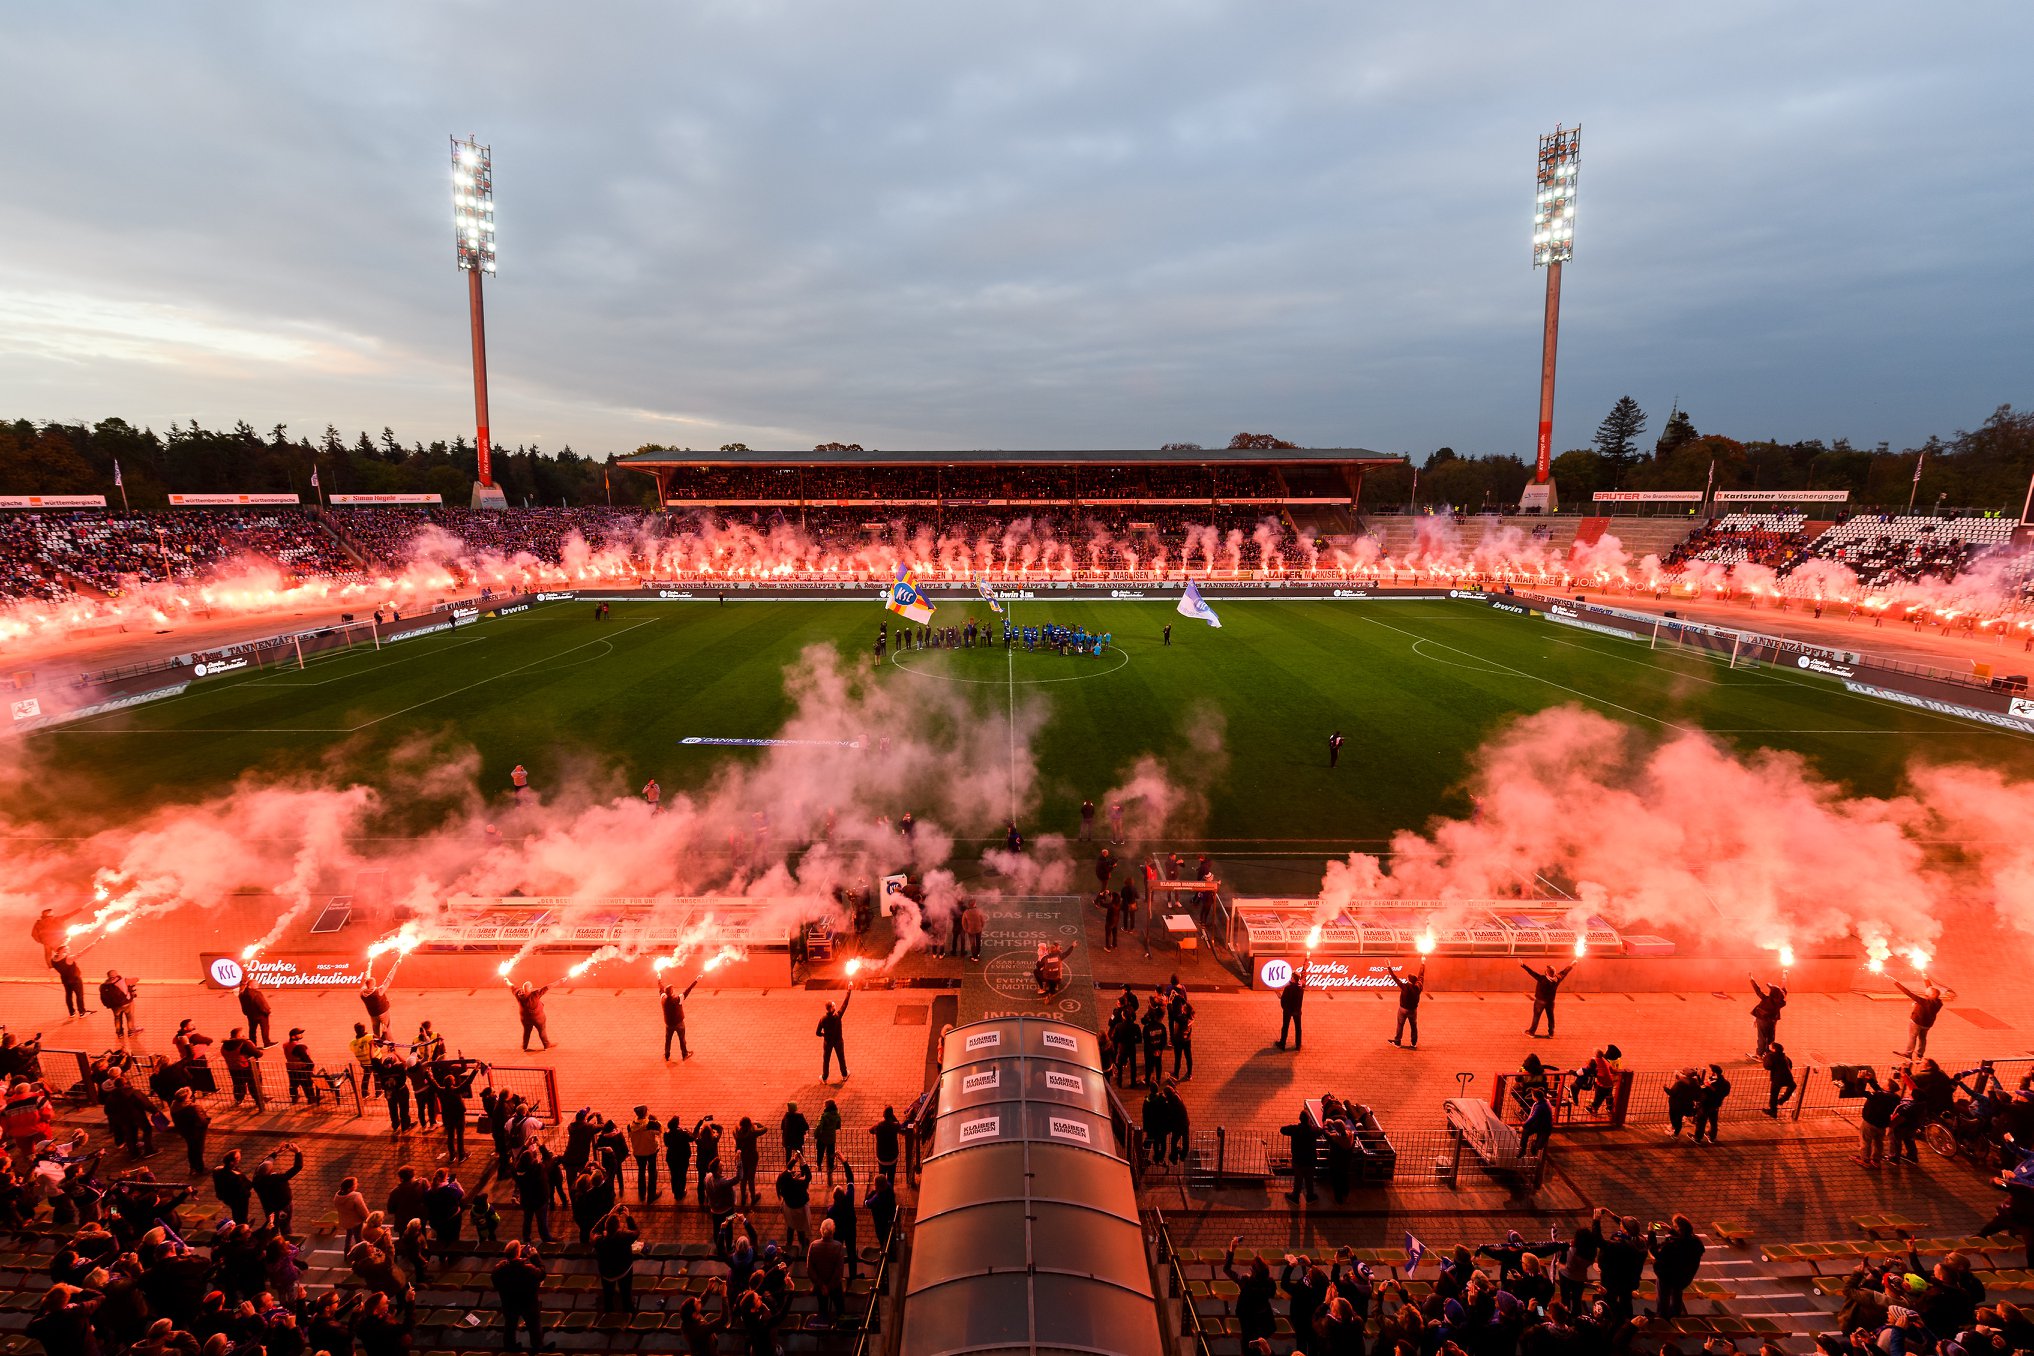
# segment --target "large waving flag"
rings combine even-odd
[[[1203,620],[1213,627],[1219,629],[1221,624],[1217,615],[1202,597],[1194,581],[1189,580],[1182,598],[1178,602],[1176,610],[1182,615]]]
[[[979,594],[987,603],[994,613],[1002,613],[1004,609],[985,578],[977,576],[976,585]]]
[[[910,571],[900,562],[886,605],[889,611],[902,615],[906,620],[919,624],[930,622],[935,609],[919,589]]]

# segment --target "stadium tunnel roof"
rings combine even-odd
[[[1408,460],[1403,454],[1385,454],[1362,448],[1209,449],[1122,449],[886,451],[868,450],[859,452],[759,450],[734,452],[657,449],[619,458],[616,465],[648,472],[690,468],[966,468],[1013,467],[1283,465],[1401,465]]]
[[[1163,1349],[1132,1177],[1118,1134],[1114,1102],[1101,1068],[1098,1038],[1085,1028],[1040,1018],[998,1018],[957,1027],[944,1035],[935,1117],[923,1169],[899,1346],[902,1356],[954,1353],[1110,1353],[1114,1356],[1157,1356]]]

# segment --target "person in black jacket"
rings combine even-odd
[[[1398,989],[1398,1008],[1395,1034],[1389,1043],[1417,1048],[1418,1040],[1418,1006],[1424,994],[1425,966],[1422,961],[1419,970],[1404,975],[1397,967],[1388,968],[1387,972]],[[1402,1039],[1409,1033],[1410,1037],[1409,1043]]]
[[[854,990],[851,982],[838,1010],[830,1000],[825,1005],[825,1010],[815,1029],[815,1035],[822,1039],[822,1081],[831,1081],[831,1067],[837,1057],[841,1070],[841,1077],[844,1082],[849,1076],[845,1055],[843,1025],[845,1014],[851,1002]]]
[[[65,946],[58,946],[49,959],[49,965],[59,978],[64,993],[67,1016],[83,1016],[90,1011],[86,1004],[86,997],[81,967]]]
[[[265,1226],[285,1236],[291,1232],[290,1223],[293,1213],[293,1193],[292,1180],[304,1169],[304,1156],[294,1141],[285,1143],[277,1153],[265,1157],[257,1166],[251,1182],[252,1191],[263,1207],[266,1215]],[[277,1168],[277,1160],[281,1152],[289,1152],[293,1157],[292,1165],[286,1170]]]
[[[1297,1202],[1303,1192],[1308,1202],[1317,1199],[1314,1187],[1314,1179],[1319,1133],[1311,1118],[1303,1112],[1296,1122],[1282,1127],[1280,1133],[1291,1139],[1291,1158],[1294,1187],[1287,1194],[1287,1200]]]
[[[1292,1038],[1292,1048],[1296,1053],[1302,1045],[1302,1008],[1306,992],[1306,974],[1307,966],[1303,964],[1292,968],[1291,978],[1279,993],[1282,1017],[1280,1034],[1277,1043],[1277,1049],[1284,1050],[1288,1033]]]
[[[676,1202],[681,1205],[686,1198],[688,1178],[693,1150],[693,1134],[684,1126],[680,1117],[674,1112],[667,1121],[662,1137],[663,1146],[672,1194]]]
[[[206,1170],[205,1144],[211,1118],[196,1101],[190,1088],[179,1088],[173,1098],[169,1113],[172,1127],[185,1141],[190,1176],[201,1176]]]
[[[1699,1145],[1706,1139],[1713,1146],[1717,1141],[1717,1133],[1721,1107],[1731,1092],[1731,1085],[1720,1064],[1712,1063],[1700,1091],[1696,1109],[1693,1140]]]
[[[1753,975],[1750,984],[1757,1000],[1751,1012],[1755,1029],[1755,1048],[1751,1055],[1752,1059],[1762,1059],[1775,1038],[1779,1021],[1788,998],[1788,990],[1782,982],[1763,987]]]
[[[512,1241],[505,1246],[504,1259],[493,1268],[491,1279],[499,1300],[503,1323],[503,1345],[505,1350],[515,1350],[518,1324],[528,1328],[532,1352],[545,1349],[541,1324],[541,1294],[546,1272],[541,1255],[535,1246]]]
[[[1231,1239],[1223,1265],[1225,1275],[1238,1285],[1239,1293],[1233,1305],[1246,1351],[1252,1342],[1260,1340],[1268,1341],[1276,1334],[1276,1317],[1273,1307],[1278,1288],[1262,1255],[1254,1254],[1247,1274],[1239,1273],[1235,1265],[1236,1250],[1242,1240],[1238,1236]]]
[[[1641,1283],[1648,1254],[1647,1245],[1636,1218],[1627,1216],[1619,1222],[1619,1227],[1604,1237],[1598,1256],[1599,1275],[1604,1291],[1604,1300],[1612,1316],[1621,1321],[1631,1319],[1633,1312],[1633,1297]]]
[[[1551,1039],[1555,1034],[1555,1001],[1561,984],[1576,967],[1572,964],[1557,971],[1550,965],[1542,972],[1522,963],[1521,967],[1535,981],[1531,1021],[1525,1034],[1537,1037],[1540,1020],[1544,1015],[1548,1029],[1545,1036]]]
[[[252,1180],[240,1170],[241,1150],[229,1150],[212,1174],[212,1182],[216,1197],[226,1206],[235,1223],[247,1223],[252,1192]]]
[[[526,980],[516,986],[504,977],[504,984],[511,984],[512,992],[518,1007],[521,1030],[521,1049],[528,1052],[528,1041],[533,1033],[540,1039],[543,1049],[548,1050],[551,1046],[546,1027],[546,1015],[543,1000],[551,985],[538,987]]]
[[[1917,1059],[1925,1055],[1929,1034],[1944,1005],[1941,990],[1932,982],[1925,982],[1923,992],[1917,993],[1898,981],[1893,985],[1911,1000],[1910,1029],[1906,1047],[1896,1052],[1906,1058]]]
[[[315,1106],[321,1103],[321,1092],[317,1085],[315,1060],[303,1039],[303,1028],[291,1028],[283,1048],[289,1100],[295,1104],[300,1094],[307,1105]]]
[[[1309,1256],[1289,1254],[1284,1255],[1284,1266],[1280,1279],[1280,1288],[1289,1299],[1288,1320],[1295,1334],[1298,1352],[1312,1354],[1315,1350],[1313,1316],[1326,1302],[1330,1284],[1326,1270],[1313,1264]]]
[[[879,1173],[862,1203],[870,1215],[878,1248],[886,1251],[896,1219],[897,1203],[890,1177]]]
[[[1888,1128],[1892,1125],[1893,1114],[1901,1100],[1900,1094],[1881,1085],[1873,1068],[1861,1069],[1859,1075],[1866,1089],[1860,1108],[1860,1135],[1861,1153],[1852,1160],[1867,1168],[1876,1169],[1882,1167]]]
[[[1661,1319],[1685,1317],[1684,1293],[1697,1276],[1705,1247],[1692,1222],[1685,1215],[1675,1214],[1669,1231],[1664,1237],[1648,1232],[1647,1246],[1653,1260],[1656,1282],[1656,1314]]]
[[[238,1003],[248,1022],[248,1037],[266,1047],[275,1045],[270,1028],[272,1013],[270,1001],[251,970],[246,973],[238,990]]]
[[[675,1035],[681,1054],[681,1060],[689,1059],[690,1055],[686,1040],[686,1029],[684,1003],[700,980],[696,978],[681,991],[677,990],[675,983],[659,984],[660,1004],[664,1027],[664,1060],[669,1063],[671,1043]]]
[[[1155,994],[1151,999],[1141,1021],[1144,1056],[1144,1084],[1150,1088],[1156,1088],[1163,1076],[1163,1062],[1169,1039],[1169,1025],[1168,1014],[1161,1000]]]
[[[1173,1058],[1172,1074],[1175,1079],[1191,1079],[1193,1075],[1193,1050],[1192,1045],[1195,1010],[1182,985],[1174,988],[1168,1011]]]
[[[435,1093],[446,1139],[448,1163],[466,1160],[465,1136],[468,1118],[468,1101],[477,1070],[461,1061],[439,1061],[426,1066]]]
[[[1769,1077],[1769,1101],[1765,1112],[1769,1117],[1777,1118],[1780,1106],[1793,1095],[1797,1088],[1793,1062],[1779,1042],[1775,1041],[1770,1044],[1761,1063]]]

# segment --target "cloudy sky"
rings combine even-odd
[[[1998,402],[2034,403],[2034,109],[2024,61],[2034,10],[2022,5],[1500,3],[734,4],[109,4],[6,6],[0,23],[0,417],[275,423],[446,438],[472,429],[464,287],[452,261],[447,134],[473,132],[494,147],[502,264],[488,303],[495,439],[600,453],[639,445],[797,447],[833,437],[888,448],[1137,447],[1268,430],[1309,445],[1531,454],[1543,279],[1529,263],[1534,138],[1560,121],[1585,128],[1576,260],[1567,271],[1556,447],[1581,445],[1616,396],[1629,391],[1660,420],[1677,397],[1705,432],[1905,443],[1979,422]]]

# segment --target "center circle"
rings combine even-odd
[[[1035,652],[1026,657],[1021,651],[1006,660],[1006,672],[995,677],[969,677],[901,663],[903,655],[964,653],[968,651],[922,650],[900,650],[891,652],[889,663],[903,672],[944,681],[996,686],[1017,685],[1033,685],[1098,678],[1118,671],[1129,664],[1128,653],[1115,645],[1105,645],[1106,658],[1115,662],[1089,671],[1046,677],[1024,677],[1020,671],[1011,671],[1009,665],[1013,659],[1021,662],[1048,658],[1054,662],[1077,665],[1083,662],[1073,656],[1041,655]]]

